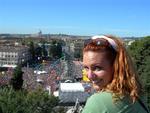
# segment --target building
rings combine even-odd
[[[25,46],[0,46],[0,67],[7,67],[5,68],[10,67],[14,68],[19,64],[23,64],[27,62],[29,59],[30,61],[30,57],[29,48]]]
[[[78,100],[80,104],[85,104],[85,103],[87,99],[93,92],[87,92],[85,89],[85,85],[84,85],[81,83],[60,83],[59,92],[59,94],[58,94],[60,102],[59,101],[60,105],[63,105],[70,106],[74,105],[77,100]]]
[[[77,39],[79,40],[75,40],[70,43],[70,55],[72,55],[72,58],[76,59],[80,59],[82,56],[82,51],[84,43],[85,42],[81,39]]]

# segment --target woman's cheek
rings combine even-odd
[[[96,75],[99,77],[103,77],[105,74],[103,70],[96,72]]]

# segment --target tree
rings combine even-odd
[[[57,43],[57,54],[58,58],[60,58],[62,54],[62,47],[61,43]]]
[[[48,55],[45,45],[45,42],[42,42],[42,48],[41,46],[42,50],[42,55],[45,59]]]
[[[41,58],[42,56],[42,47],[38,46],[35,50],[35,55],[37,59],[38,57]]]
[[[148,65],[150,61],[150,57],[149,59],[150,55],[150,37],[146,37],[139,40],[136,40],[136,41],[132,43],[132,45],[128,47],[128,49],[135,63],[135,66],[138,72],[138,74],[142,77],[144,77],[149,74],[147,73],[150,71],[146,72],[148,71],[146,70],[150,70],[150,66],[148,66]]]
[[[147,95],[147,100],[149,104],[150,107],[150,76],[149,78],[150,72],[150,36],[147,37],[142,38],[139,40],[137,40],[131,44],[132,45],[128,47],[128,49],[135,63],[135,66],[137,70],[139,75],[142,80],[145,87],[146,88],[143,88],[147,90],[145,91]]]
[[[10,81],[11,86],[12,84],[13,89],[18,90],[22,89],[23,82],[23,78],[22,77],[23,73],[21,69],[21,66],[17,66],[14,71],[13,76]]]
[[[30,111],[28,112],[33,111],[35,113],[51,113],[53,111],[53,107],[57,105],[58,103],[58,98],[55,97],[51,95],[48,95],[48,92],[44,92],[42,89],[38,89],[35,91],[29,92],[27,97],[26,99],[26,103],[28,107],[29,109],[30,107]]]
[[[49,52],[51,57],[54,58],[60,58],[62,54],[62,47],[61,43],[54,41],[53,40],[51,47],[50,48],[50,52]]]
[[[0,113],[54,113],[54,108],[55,107],[58,105],[58,98],[55,97],[51,95],[48,95],[48,93],[41,89],[28,92],[24,90],[16,91],[11,88],[1,88],[0,86]],[[57,112],[55,112],[55,113],[59,113]]]
[[[30,41],[29,50],[29,51],[31,55],[32,60],[36,59],[35,58],[35,49],[33,41]]]

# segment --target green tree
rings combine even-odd
[[[48,55],[45,45],[45,42],[43,42],[42,45],[41,49],[42,47],[42,55],[45,59]]]
[[[54,106],[55,108],[58,104],[58,98],[55,97],[51,95],[48,95],[48,93],[42,90],[36,90],[28,92],[24,90],[16,91],[11,88],[0,88],[0,113],[54,113]]]
[[[42,57],[42,47],[38,46],[35,50],[35,54],[36,58],[38,57]]]
[[[11,86],[12,84],[13,89],[18,90],[22,89],[23,82],[23,78],[22,77],[23,73],[21,69],[21,66],[17,66],[14,71],[13,76],[10,81]]]
[[[29,51],[31,55],[32,60],[36,59],[35,58],[35,51],[34,42],[32,41],[30,41],[29,47]]]
[[[54,58],[60,58],[62,54],[62,47],[61,43],[57,42],[54,40],[51,45],[50,49],[50,53],[49,51],[51,57]]]
[[[139,40],[136,40],[136,41],[132,43],[132,45],[128,47],[128,49],[130,53],[131,54],[133,59],[135,63],[135,66],[138,71],[138,73],[140,76],[145,78],[149,73],[150,67],[148,64],[150,63],[150,37],[146,37]]]
[[[150,76],[149,78],[150,72],[150,36],[148,36],[143,38],[142,38],[138,40],[137,40],[131,44],[132,45],[128,47],[128,49],[135,63],[135,66],[137,70],[139,75],[142,80],[146,90],[145,92],[146,92],[148,98],[147,99],[147,100],[149,104],[150,107]]]
[[[50,113],[52,112],[54,107],[58,104],[58,98],[55,97],[51,95],[48,95],[48,93],[43,91],[44,90],[38,90],[30,92],[29,92],[26,98],[26,103],[28,107],[30,110],[30,111],[34,111],[34,113]]]
[[[62,54],[62,47],[61,43],[57,43],[57,54],[58,58],[60,58]]]

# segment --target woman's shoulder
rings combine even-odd
[[[96,93],[90,96],[87,101],[82,113],[100,113],[104,111],[108,112],[106,111],[108,111],[103,102],[104,101],[100,101],[102,100],[102,97],[103,99],[105,95],[105,99],[107,97],[109,97],[109,93],[105,92],[107,93],[103,92],[100,92],[102,93]]]
[[[82,113],[91,113],[87,111],[94,111],[94,113],[109,112],[116,113],[122,109],[122,110],[126,108],[123,108],[125,107],[127,108],[130,104],[130,101],[129,103],[128,98],[126,98],[118,99],[115,103],[113,95],[114,97],[114,94],[113,93],[104,91],[105,92],[96,93],[94,94],[88,99],[84,109],[84,112]]]
[[[89,99],[92,100],[98,100],[96,99],[100,100],[99,99],[105,100],[109,100],[109,102],[111,98],[112,100],[112,95],[114,95],[110,92],[109,92],[103,91],[105,92],[99,92],[92,95]]]
[[[83,113],[95,113],[108,112],[109,111],[107,106],[111,103],[112,94],[109,92],[99,92],[101,93],[96,93],[94,94],[90,97],[89,98],[86,103],[85,107],[83,111]]]

